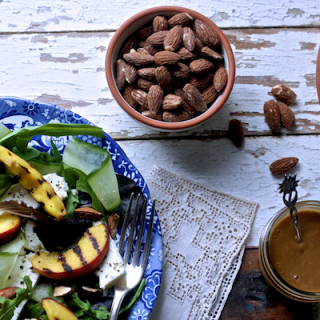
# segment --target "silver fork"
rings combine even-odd
[[[121,304],[126,294],[135,288],[140,282],[144,273],[149,255],[151,240],[155,207],[155,202],[153,202],[147,233],[146,240],[144,246],[143,253],[141,248],[142,240],[145,228],[148,198],[144,198],[141,205],[141,195],[139,194],[136,201],[133,217],[131,222],[130,231],[128,238],[126,247],[123,258],[126,269],[126,274],[114,285],[114,297],[111,309],[111,315],[110,320],[117,320]],[[124,220],[119,242],[119,251],[122,255],[126,233],[128,227],[129,217],[132,207],[134,197],[132,193]],[[133,255],[131,262],[129,260],[132,249],[133,241],[136,232],[139,231]],[[140,224],[138,222],[140,209],[141,213]],[[141,254],[142,256],[141,263],[139,264]],[[139,230],[137,227],[139,225]]]

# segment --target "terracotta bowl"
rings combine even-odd
[[[145,10],[131,17],[121,25],[112,38],[107,51],[105,65],[107,81],[112,94],[120,106],[131,116],[137,121],[150,127],[162,131],[181,131],[190,129],[203,123],[212,117],[217,111],[221,109],[226,102],[232,90],[235,78],[235,62],[233,53],[229,42],[223,32],[211,20],[199,13],[186,8],[174,6],[162,6]],[[152,119],[143,115],[130,106],[124,99],[121,94],[116,85],[116,62],[119,56],[120,49],[127,38],[135,33],[145,25],[153,20],[154,16],[161,15],[168,17],[181,12],[188,12],[193,18],[202,20],[213,28],[220,37],[221,41],[222,52],[224,56],[225,67],[228,72],[228,81],[224,90],[212,104],[207,111],[192,119],[180,122],[165,122]]]

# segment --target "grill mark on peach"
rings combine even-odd
[[[87,261],[85,259],[83,255],[80,247],[78,246],[77,246],[73,248],[73,250],[77,256],[78,256],[81,261],[84,267],[85,266],[87,265]]]
[[[58,260],[62,262],[63,267],[66,272],[72,272],[73,270],[67,263],[65,257],[63,255],[59,255],[58,258]]]
[[[99,255],[101,251],[100,250],[99,245],[95,237],[91,234],[89,230],[86,231],[89,236],[89,240],[90,240],[94,248],[97,252]]]

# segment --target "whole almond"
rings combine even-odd
[[[136,50],[138,53],[149,54],[149,52],[144,48],[137,48]]]
[[[148,108],[148,104],[147,97],[148,94],[144,91],[140,89],[134,89],[133,91],[132,89],[131,95],[137,102],[137,103],[146,108]]]
[[[211,59],[215,61],[222,61],[224,59],[222,54],[221,56],[221,54],[206,46],[201,49],[201,53],[206,57]]]
[[[164,94],[162,88],[158,85],[154,85],[150,87],[149,92],[147,97],[148,105],[149,110],[151,114],[157,114],[159,111],[162,105],[163,100],[163,96]]]
[[[196,39],[195,35],[193,31],[190,27],[184,27],[183,30],[183,44],[185,48],[192,52],[195,48],[196,46],[195,39]]]
[[[182,101],[181,102],[181,107],[190,114],[194,114],[195,110],[186,100],[184,92],[182,89],[175,89],[174,94],[180,97]]]
[[[292,128],[295,122],[295,117],[292,111],[285,103],[281,102],[277,102],[278,106],[279,106],[280,116],[281,125],[286,128]]]
[[[136,108],[138,104],[136,100],[133,98],[131,94],[132,92],[135,88],[133,86],[129,85],[128,85],[124,88],[123,93],[123,97],[126,101],[131,107]]]
[[[136,45],[137,41],[136,37],[132,36],[133,37],[129,37],[124,43],[124,44],[121,49],[120,56],[124,56],[122,55],[131,51],[130,50],[134,48]]]
[[[189,14],[185,12],[181,13],[179,13],[171,17],[168,21],[170,27],[175,27],[173,26],[179,25],[183,27],[188,25],[192,20],[193,22],[193,17]]]
[[[192,72],[198,75],[205,75],[211,72],[214,68],[214,64],[211,62],[205,59],[201,59],[198,59],[191,62],[189,66],[191,71]]]
[[[238,119],[233,119],[229,121],[228,132],[228,136],[237,148],[241,148],[243,144],[244,140],[244,132],[242,124]]]
[[[81,218],[90,220],[95,221],[97,221],[105,217],[105,215],[94,209],[89,207],[79,207],[81,208],[76,208],[74,211],[77,216]]]
[[[154,57],[156,65],[159,66],[167,65],[171,65],[177,63],[180,59],[181,58],[179,54],[174,52],[168,51],[161,51],[157,53],[156,53]]]
[[[147,110],[145,111],[143,111],[142,114],[143,115],[149,118],[160,121],[164,120],[162,118],[162,114],[153,114],[151,111]]]
[[[186,84],[183,88],[184,93],[187,101],[195,110],[200,112],[204,112],[207,110],[207,106],[206,102],[204,98],[198,89],[190,84]]]
[[[184,110],[178,112],[164,111],[162,117],[164,121],[169,122],[179,122],[188,120],[192,118],[191,114],[190,114]]]
[[[181,105],[182,101],[181,97],[173,94],[167,94],[163,99],[162,106],[163,110],[174,110],[178,108]]]
[[[16,296],[16,292],[18,288],[19,287],[7,287],[0,290],[0,296],[6,299],[12,299]]]
[[[220,39],[218,35],[213,28],[204,22],[200,20],[196,19],[194,23],[194,30],[197,36],[198,36],[202,43],[210,47],[215,47],[220,44]]]
[[[217,92],[221,92],[225,87],[227,83],[228,79],[228,74],[227,70],[223,67],[220,67],[216,72],[214,76],[214,81],[213,79],[214,86]]]
[[[131,84],[136,80],[138,76],[138,72],[136,68],[130,64],[127,64],[124,72],[125,78],[128,83]]]
[[[205,46],[202,42],[197,36],[195,40],[196,50],[200,52],[201,52],[202,48]]]
[[[150,81],[146,80],[142,78],[139,78],[137,82],[137,87],[147,92],[148,92],[151,86],[155,84],[154,83]]]
[[[153,26],[149,25],[151,26],[147,26],[143,28],[138,32],[136,36],[137,38],[137,39],[141,40],[145,40],[147,38],[152,34],[153,34]]]
[[[212,84],[202,92],[202,94],[207,104],[209,104],[213,102],[217,97],[218,96],[218,92],[215,89],[214,85]]]
[[[155,76],[158,83],[165,91],[170,91],[172,88],[172,78],[170,73],[166,67],[164,66],[159,66],[161,67],[157,67],[155,71]]]
[[[163,43],[165,38],[169,31],[167,30],[163,30],[161,31],[155,32],[155,33],[151,35],[146,39],[147,43],[148,43],[154,46],[163,46]]]
[[[288,87],[282,84],[277,84],[279,85],[274,86],[271,91],[274,96],[278,99],[284,102],[289,104],[294,102],[296,99],[296,95],[294,91],[293,91]]]
[[[179,62],[172,68],[171,72],[174,77],[182,79],[187,79],[189,76],[190,69],[189,68],[187,65],[181,62]]]
[[[176,51],[180,46],[181,41],[182,43],[183,31],[182,26],[178,25],[169,30],[169,31],[164,40],[164,49],[168,51]]]
[[[116,63],[117,74],[116,78],[116,82],[117,86],[120,91],[123,89],[125,82],[125,74],[126,64],[124,60],[120,59],[118,59]]]
[[[156,68],[152,67],[148,67],[150,68],[142,68],[138,70],[138,75],[146,80],[153,80],[155,76],[155,72]]]
[[[213,83],[213,76],[214,75],[210,74],[209,75],[203,78],[204,77],[198,77],[194,76],[191,78],[189,83],[194,86],[201,92],[202,92],[207,88]]]
[[[114,239],[115,239],[119,226],[119,224],[121,219],[119,214],[115,213],[111,213],[108,217],[107,224],[110,234],[111,238]]]
[[[156,16],[153,20],[153,31],[156,32],[166,30],[170,29],[169,28],[169,27],[167,19],[163,16]]]
[[[124,60],[125,60],[129,63],[137,67],[145,66],[148,65],[152,64],[155,60],[153,56],[145,54],[146,53],[140,53],[135,50],[131,49],[130,52],[123,55]]]
[[[187,49],[184,47],[182,47],[176,52],[180,55],[181,59],[185,61],[189,61],[195,58],[195,55]]]
[[[289,170],[293,168],[298,164],[299,160],[298,158],[294,157],[285,157],[287,158],[282,158],[275,161],[269,166],[270,171],[274,174],[278,175],[279,174],[284,174],[288,172]]]
[[[280,112],[278,104],[274,101],[272,100],[270,100],[264,103],[264,113],[266,122],[270,128],[273,132],[279,132],[280,130]]]

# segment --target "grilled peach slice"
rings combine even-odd
[[[0,145],[0,160],[5,166],[8,171],[14,176],[18,177],[20,183],[24,188],[28,190],[33,198],[41,204],[46,212],[50,215],[54,217],[59,221],[66,215],[66,212],[64,204],[60,197],[56,194],[51,184],[47,182],[39,172],[26,161],[15,154],[11,151]]]
[[[21,222],[21,218],[18,216],[13,214],[7,213],[3,213],[5,214],[0,215],[0,244],[8,242],[16,236],[20,229]]]
[[[38,252],[32,259],[32,265],[34,269],[42,275],[48,278],[58,280],[66,280],[80,277],[96,269],[108,253],[109,245],[109,232],[107,227],[104,223],[88,228],[76,246],[73,247],[62,253],[42,251]]]
[[[45,311],[48,318],[48,320],[64,320],[66,319],[71,320],[77,320],[78,318],[66,307],[52,298],[43,298],[41,301],[41,305]]]

